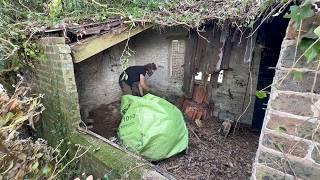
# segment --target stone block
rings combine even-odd
[[[281,128],[285,130],[283,133],[307,139],[311,139],[312,134],[314,130],[317,126],[317,123],[312,121],[316,119],[304,120],[285,116],[281,116],[273,113],[270,113],[270,118],[266,127],[273,130],[278,130],[276,129]],[[320,139],[320,135],[319,131],[317,131],[314,136],[314,140],[319,141]]]
[[[287,157],[283,155],[279,155],[272,153],[264,151],[261,151],[258,159],[259,163],[267,165],[267,166],[278,170],[288,174],[292,176],[296,176],[298,178],[312,180],[316,180],[320,179],[320,166],[306,159],[296,158],[291,158],[287,156]]]
[[[257,180],[294,180],[294,177],[288,174],[287,174],[280,172],[279,172],[272,168],[259,164],[256,167],[256,172],[255,176]]]
[[[280,67],[291,68],[293,65],[295,61],[294,56],[295,56],[295,52],[296,40],[283,40],[282,47],[279,57],[279,62],[278,67]],[[307,68],[313,70],[314,70],[318,67],[317,66],[318,63],[314,61],[308,64],[307,63],[306,59],[303,57],[302,57],[295,66],[295,68]],[[298,50],[296,60],[302,55],[302,51]]]
[[[313,83],[315,76],[315,72],[302,72],[302,80],[300,80],[298,81],[293,79],[293,74],[291,73],[287,76],[285,75],[289,72],[285,71],[278,70],[276,73],[275,78],[275,83],[278,84],[277,89],[282,90],[300,92],[311,92]],[[320,94],[320,73],[317,74],[317,79],[314,90],[314,93]],[[282,80],[285,76],[286,76],[281,85],[282,86],[279,85]]]
[[[311,95],[306,95],[289,93],[279,92],[277,91],[272,94],[271,101],[271,107],[272,109],[284,112],[290,113],[296,115],[310,117],[316,117],[320,114],[319,109],[320,109],[318,101],[320,100],[319,96],[315,96],[314,99],[315,105],[313,102],[312,104],[312,99]]]
[[[315,146],[312,152],[312,156],[311,154],[313,160],[317,163],[320,164],[320,145],[316,146]]]
[[[305,157],[307,153],[309,148],[309,144],[307,142],[294,140],[293,138],[283,136],[278,134],[266,133],[265,132],[262,142],[263,145],[267,147],[278,151],[283,153],[290,154],[294,156],[301,157],[301,158]]]

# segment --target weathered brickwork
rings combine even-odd
[[[171,48],[170,57],[171,55],[169,68],[170,70],[170,75],[172,79],[183,80],[184,74],[184,69],[183,64],[184,66],[185,50],[185,41],[183,40],[172,40],[171,44]]]
[[[114,179],[113,174],[120,180],[120,175],[126,173],[129,179],[166,179],[147,162],[146,162],[117,148],[94,137],[77,132],[76,129],[80,121],[79,99],[76,85],[73,60],[71,55],[71,51],[69,46],[65,44],[65,39],[62,37],[47,37],[41,39],[39,43],[43,47],[46,57],[44,61],[39,62],[36,69],[35,76],[33,79],[33,89],[38,93],[44,94],[43,104],[46,108],[42,115],[41,124],[37,128],[40,136],[46,139],[51,146],[54,146],[62,140],[65,142],[58,148],[63,151],[68,149],[72,151],[73,144],[80,144],[86,147],[92,147],[80,160],[80,167],[83,171],[96,177],[106,177]],[[99,148],[99,151],[95,151],[94,148]],[[146,176],[152,174],[153,177]]]
[[[65,38],[61,37],[47,37],[41,39],[39,43],[42,45],[46,58],[42,61],[39,62],[35,75],[33,85],[34,83],[34,90],[45,95],[44,96],[43,103],[46,109],[42,115],[41,127],[39,127],[40,134],[48,140],[51,145],[57,144],[61,140],[66,138],[68,134],[75,127],[74,125],[78,123],[80,119],[78,96],[75,83],[73,64],[70,47],[65,44]]]
[[[313,63],[307,64],[304,58],[297,63],[294,62],[296,40],[288,39],[288,35],[293,30],[290,25],[287,31],[287,35],[283,42],[275,77],[268,105],[268,109],[265,116],[263,127],[261,132],[260,141],[253,169],[252,179],[313,179],[315,180],[320,179],[320,153],[319,149],[320,145],[320,133],[319,129],[320,123],[319,117],[320,113],[320,94],[319,96],[320,85],[318,80],[314,82],[314,78],[316,74],[317,63]],[[289,68],[296,63],[295,70],[303,73],[302,80],[296,82],[293,78]],[[312,87],[314,83],[314,90],[312,93]],[[298,52],[298,57],[301,55]]]

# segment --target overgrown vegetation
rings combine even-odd
[[[61,172],[65,169],[77,159],[87,152],[79,144],[74,155],[70,159],[66,159],[67,155],[70,155],[70,149],[65,152],[60,152],[60,145],[64,142],[62,142],[55,148],[48,146],[45,140],[41,139],[34,140],[29,137],[27,127],[34,128],[34,124],[39,120],[39,116],[44,109],[43,105],[41,103],[42,95],[36,96],[29,96],[30,87],[22,86],[20,82],[16,87],[15,92],[10,96],[2,86],[0,89],[0,165],[0,179],[55,179],[61,176]],[[64,174],[62,177],[67,177]]]
[[[290,71],[280,80],[280,86],[286,78],[288,78],[291,73],[292,78],[297,81],[301,81],[303,78],[303,72],[299,71],[295,69],[299,61],[305,60],[307,65],[315,61],[320,53],[320,27],[317,22],[313,22],[309,23],[303,27],[303,22],[315,15],[315,11],[318,9],[314,9],[314,4],[310,1],[306,1],[300,5],[292,5],[289,10],[289,12],[283,17],[291,19],[293,28],[297,31],[293,35],[297,41],[296,45],[296,49],[294,58],[294,62],[292,66]],[[268,88],[273,85],[272,84],[266,87],[261,90],[256,92],[256,96],[261,99],[266,98],[268,92],[264,90]],[[316,69],[318,72],[320,65],[320,61]],[[314,83],[316,82],[317,74],[316,72],[314,79],[315,79]],[[312,87],[312,94],[314,91],[314,87]],[[302,54],[299,57],[298,54]]]
[[[14,1],[6,0],[0,0],[0,62],[0,83],[5,81],[4,75],[19,71],[19,69],[32,68],[35,62],[42,59],[42,52],[33,41],[36,37],[37,33],[47,27],[66,24],[75,24],[79,23],[103,21],[112,16],[119,16],[123,18],[127,24],[133,26],[137,23],[152,23],[167,26],[182,25],[189,28],[198,28],[205,22],[214,20],[219,23],[227,23],[235,25],[240,28],[248,27],[252,26],[254,20],[257,15],[261,15],[263,11],[273,4],[282,3],[281,0],[266,1],[265,4],[260,4],[253,0],[230,0],[226,1],[206,0],[185,0],[181,1],[175,0],[112,0],[108,1],[90,0],[18,0]]]

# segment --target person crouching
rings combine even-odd
[[[131,66],[124,70],[121,74],[119,78],[119,84],[121,88],[122,92],[122,95],[126,95],[143,96],[144,94],[144,90],[149,91],[149,87],[145,84],[145,76],[147,73],[150,77],[157,68],[155,63],[149,63],[143,66]]]

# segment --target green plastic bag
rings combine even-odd
[[[188,132],[184,120],[183,115],[179,109],[167,101],[159,97],[149,94],[140,97],[129,95],[121,96],[121,109],[122,119],[118,131],[119,138],[122,144],[129,149],[139,154],[148,160],[152,161],[156,161],[168,158],[184,150],[188,147]]]

